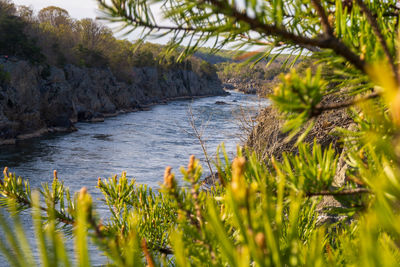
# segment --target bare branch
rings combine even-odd
[[[204,157],[205,155],[206,162],[210,171],[213,182],[214,184],[215,182],[215,175],[211,166],[211,161],[208,155],[205,143],[202,136],[202,132],[199,132],[195,124],[195,120],[191,106],[190,106],[188,111],[189,119],[190,124],[194,132],[194,135],[198,140],[203,151]]]

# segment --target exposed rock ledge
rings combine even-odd
[[[202,96],[219,95],[225,94],[221,84],[216,74],[211,77],[202,77],[191,71],[175,69],[168,71],[161,71],[154,67],[134,68],[134,83],[129,84],[118,81],[110,70],[104,69],[82,68],[68,64],[64,69],[53,67],[47,70],[42,66],[33,66],[25,61],[19,61],[13,62],[9,61],[0,65],[9,75],[9,81],[0,81],[0,145],[14,143],[19,139],[25,139],[35,137],[45,133],[60,131],[71,131],[75,130],[73,123],[80,121],[103,121],[105,117],[112,116],[125,112],[145,109],[150,105],[178,98],[189,98]]]
[[[257,79],[246,79],[232,78],[228,80],[225,80],[223,84],[222,85],[225,90],[233,90],[247,94],[254,94],[261,95],[265,96],[265,93],[263,91],[263,85],[271,81],[267,80],[268,81]]]

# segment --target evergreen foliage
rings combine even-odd
[[[281,161],[273,158],[266,162],[260,162],[255,154],[239,150],[232,163],[222,148],[215,161],[219,179],[209,188],[203,188],[202,171],[198,161],[192,157],[187,168],[181,169],[185,185],[180,187],[170,168],[166,169],[163,186],[158,193],[127,179],[126,174],[106,180],[100,178],[98,186],[112,215],[108,221],[99,222],[89,192],[84,188],[73,197],[56,175],[52,184],[44,186],[40,192],[42,201],[38,200],[38,193],[32,193],[28,182],[12,174],[6,169],[0,187],[1,203],[13,213],[32,208],[42,265],[71,264],[65,254],[61,232],[54,230],[64,228],[72,233],[76,244],[76,263],[82,267],[90,264],[87,241],[89,236],[106,256],[111,266],[169,265],[188,266],[398,266],[400,262],[400,229],[399,225],[400,179],[400,87],[398,35],[399,8],[397,1],[370,0],[366,1],[283,0],[234,2],[225,0],[180,0],[147,1],[115,0],[111,2],[98,0],[109,20],[121,22],[130,29],[145,28],[145,34],[172,34],[174,39],[166,49],[169,53],[187,39],[188,47],[175,59],[180,60],[210,40],[216,41],[215,50],[232,41],[237,45],[260,45],[265,49],[250,59],[257,60],[269,57],[273,51],[282,52],[289,50],[298,55],[303,51],[310,51],[328,71],[309,69],[305,75],[300,75],[294,70],[281,77],[283,83],[275,89],[271,99],[287,122],[283,130],[290,133],[289,138],[297,138],[297,153],[283,155]],[[316,144],[304,144],[302,140],[313,125],[313,120],[326,111],[347,108],[354,122],[352,129],[338,129],[344,148],[341,155],[349,164],[344,184],[333,184],[337,174],[338,150]],[[35,261],[16,216],[14,228],[0,219],[5,238],[0,247],[12,266],[25,266]],[[162,25],[152,13],[153,3],[171,23]],[[326,195],[343,204],[339,207],[319,206]],[[320,223],[326,213],[339,215],[334,223]],[[324,99],[332,94],[342,98],[341,102],[325,103]]]

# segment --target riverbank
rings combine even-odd
[[[39,186],[52,177],[52,170],[57,169],[60,179],[67,181],[72,191],[78,190],[83,186],[90,188],[96,184],[98,177],[106,177],[126,171],[129,177],[134,177],[138,182],[157,188],[162,179],[165,166],[171,166],[177,174],[177,180],[180,176],[179,167],[193,154],[203,162],[205,176],[209,174],[204,161],[204,154],[198,141],[193,135],[193,130],[190,124],[189,106],[191,107],[198,129],[202,128],[209,155],[214,158],[217,146],[224,142],[227,153],[233,157],[236,150],[236,145],[242,141],[243,133],[241,126],[234,116],[242,113],[242,106],[246,106],[253,117],[260,105],[268,105],[268,101],[252,95],[247,95],[231,91],[231,95],[198,98],[194,100],[172,101],[165,105],[154,105],[148,111],[134,112],[127,113],[105,119],[104,123],[89,123],[79,122],[75,125],[79,130],[68,134],[61,133],[51,134],[28,140],[19,140],[16,145],[4,146],[0,150],[0,166],[8,166],[10,170],[31,180],[33,186]],[[226,105],[215,104],[219,101],[225,101]]]
[[[171,100],[220,95],[226,94],[216,74],[206,77],[189,70],[179,69],[164,70],[153,67],[134,68],[132,72],[133,82],[129,84],[118,80],[110,69],[98,68],[86,68],[69,65],[62,68],[33,65],[25,61],[19,60],[0,63],[5,78],[0,83],[0,145],[9,144],[14,144],[19,140],[33,138],[47,133],[75,131],[75,122],[103,122],[105,118],[123,113],[144,110],[155,104],[165,103]]]
[[[247,94],[251,94],[258,95],[264,97],[266,96],[262,94],[263,84],[267,82],[266,81],[246,79],[247,80],[237,79],[230,79],[225,81],[224,81],[222,85],[225,91],[226,90],[233,90],[239,92],[241,92]]]

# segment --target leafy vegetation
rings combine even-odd
[[[252,66],[247,62],[221,63],[217,65],[219,77],[224,81],[229,81],[227,80],[235,79],[244,81],[255,80],[261,80],[267,83],[271,80],[277,75],[282,72],[283,67],[281,62],[275,61],[271,66],[267,66],[268,62],[264,62],[258,63],[254,66]]]
[[[202,171],[197,160],[192,157],[187,167],[181,170],[185,184],[180,187],[170,168],[166,169],[163,186],[158,193],[145,186],[137,185],[123,174],[120,178],[99,179],[98,186],[111,213],[110,221],[100,222],[96,215],[93,202],[87,189],[83,189],[73,197],[55,174],[54,182],[41,190],[42,202],[38,201],[38,193],[31,193],[29,183],[5,170],[0,189],[2,204],[12,212],[33,208],[38,244],[43,265],[59,264],[69,265],[59,228],[70,229],[75,240],[77,263],[82,266],[90,265],[87,243],[89,235],[96,245],[107,257],[109,265],[118,266],[162,265],[201,266],[398,266],[400,262],[399,242],[400,162],[399,136],[400,130],[400,78],[398,54],[398,26],[399,9],[397,1],[360,0],[342,1],[299,0],[295,1],[255,1],[233,2],[224,0],[148,1],[115,0],[111,2],[98,0],[109,20],[123,22],[129,29],[144,28],[144,34],[172,34],[173,40],[166,49],[171,52],[186,40],[189,44],[175,59],[182,60],[208,41],[215,40],[215,50],[231,42],[242,47],[246,45],[261,46],[264,50],[251,56],[253,60],[264,60],[274,52],[292,51],[296,61],[303,51],[311,51],[319,64],[328,70],[316,67],[301,75],[294,70],[281,77],[282,83],[276,87],[271,98],[286,123],[283,129],[292,138],[297,138],[297,152],[283,155],[280,160],[273,157],[262,163],[254,153],[239,150],[233,163],[222,150],[214,161],[219,175],[211,188],[203,188]],[[325,112],[347,108],[353,121],[353,127],[337,129],[344,149],[322,146],[317,143],[308,144],[301,142],[313,126],[316,118]],[[25,266],[35,260],[17,220],[14,229],[0,219],[5,237],[0,248],[14,266]],[[346,160],[348,168],[343,182],[337,182],[339,156]],[[165,26],[152,15],[152,4],[156,6],[170,22]],[[321,223],[326,215],[336,215],[334,223]],[[333,198],[339,205],[321,204],[325,197]],[[332,95],[340,101],[331,103],[324,101]]]
[[[70,64],[86,67],[95,67],[102,68],[109,67],[118,78],[124,81],[131,81],[134,73],[133,67],[154,67],[164,69],[178,68],[192,70],[201,75],[210,75],[215,69],[199,58],[187,59],[183,62],[177,63],[178,52],[165,55],[163,51],[163,46],[139,41],[133,43],[127,40],[120,40],[114,37],[110,29],[97,21],[88,18],[77,20],[70,17],[69,12],[57,6],[51,6],[41,9],[36,16],[30,7],[14,5],[10,0],[0,0],[0,55],[6,55],[29,60],[34,63],[43,63],[60,67]]]

